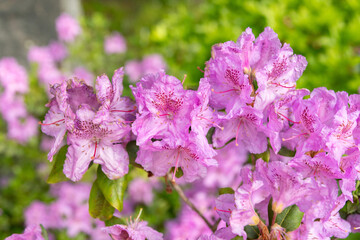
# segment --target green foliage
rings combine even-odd
[[[348,237],[344,239],[349,240],[356,240],[360,239],[360,233],[350,233]],[[341,240],[340,238],[339,240]]]
[[[94,218],[98,218],[103,221],[109,220],[113,215],[115,209],[110,204],[105,198],[103,193],[98,185],[98,181],[95,181],[92,186],[89,198],[89,211],[90,215]]]
[[[288,149],[284,147],[283,147],[279,150],[278,154],[283,156],[290,157],[294,157],[296,152]]]
[[[116,209],[121,212],[123,207],[123,203],[124,195],[127,185],[127,181],[126,181],[125,177],[113,180],[108,179],[108,177],[102,172],[101,167],[100,165],[98,168],[96,182],[104,197],[109,204]]]
[[[123,219],[115,217],[116,216],[112,216],[111,218],[105,221],[105,225],[108,226],[117,225],[115,224],[120,224],[125,225],[126,223],[127,222],[123,220]]]
[[[46,230],[42,224],[40,224],[41,229],[41,233],[44,239],[45,240],[49,240],[47,231]]]
[[[227,188],[220,188],[219,191],[219,195],[228,194],[234,194],[235,193],[233,189],[229,187],[225,187]]]
[[[225,0],[193,1],[189,0],[175,1],[136,1],[136,3],[118,3],[112,1],[106,6],[100,7],[98,1],[93,0],[85,2],[85,8],[89,14],[101,8],[110,21],[109,25],[112,29],[121,30],[127,39],[132,50],[130,57],[139,58],[148,53],[157,52],[162,54],[166,59],[169,66],[169,73],[181,78],[186,73],[188,77],[185,84],[194,88],[203,75],[196,67],[204,68],[204,63],[210,58],[211,46],[217,43],[236,39],[247,27],[251,27],[256,35],[263,31],[266,26],[272,27],[282,41],[290,44],[296,54],[304,55],[309,63],[305,72],[299,81],[298,87],[313,88],[323,86],[336,90],[345,90],[355,93],[359,87],[360,57],[359,51],[360,39],[358,32],[358,23],[360,19],[360,2],[353,0],[340,1],[330,0],[308,0],[300,2],[296,0],[239,1]],[[131,9],[136,5],[142,5],[138,8]]]
[[[247,233],[247,237],[250,239],[258,239],[260,235],[259,229],[256,225],[254,226],[248,225],[244,227],[245,232]]]
[[[52,184],[60,182],[68,180],[67,179],[67,178],[63,172],[63,168],[66,157],[68,146],[66,145],[60,149],[58,153],[54,158],[55,159],[49,176],[47,180],[47,183]]]
[[[287,232],[293,231],[297,229],[300,226],[304,213],[300,211],[298,207],[295,204],[284,209],[281,213],[276,216],[276,218],[275,222],[281,226],[286,229]]]

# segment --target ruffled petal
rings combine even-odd
[[[94,161],[94,163],[97,163],[102,165],[102,171],[106,174],[109,179],[116,179],[122,177],[126,174],[128,173],[129,158],[128,154],[124,148],[121,144],[109,145],[100,144],[98,145],[99,155]]]
[[[68,142],[69,146],[64,165],[64,173],[67,177],[73,181],[79,181],[88,168],[89,165],[92,160],[92,157],[95,151],[95,144],[91,140],[85,139],[80,139],[73,136],[70,133],[68,136]]]

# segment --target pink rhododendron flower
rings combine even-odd
[[[73,42],[77,36],[82,32],[81,28],[77,20],[68,14],[67,13],[63,13],[57,18],[56,23],[56,28],[58,35],[59,39],[64,41],[67,42]]]
[[[191,137],[185,141],[180,139],[175,143],[164,140],[160,142],[155,142],[153,149],[139,149],[136,162],[142,165],[146,171],[151,171],[156,176],[164,176],[171,167],[175,167],[172,180],[175,181],[175,175],[178,169],[181,168],[184,174],[182,177],[186,182],[191,182],[200,177],[205,177],[207,166],[216,166],[217,162],[211,157],[215,156],[211,153],[201,151],[197,146],[193,137]]]
[[[243,167],[244,163],[246,162],[248,157],[247,152],[244,147],[239,147],[235,145],[235,142],[231,142],[222,149],[215,151],[218,153],[214,158],[218,161],[218,166],[209,167],[206,175],[203,182],[206,187],[218,187],[222,188],[227,187],[231,187],[235,189],[240,185],[241,181],[240,171]]]
[[[239,146],[240,140],[244,146],[249,152],[254,153],[261,153],[265,151],[267,147],[267,140],[263,130],[262,124],[263,116],[261,112],[253,108],[246,106],[239,108],[235,108],[225,116],[219,118],[224,121],[219,125],[223,125],[223,129],[216,129],[215,133],[213,137],[215,147],[219,147],[223,146],[226,142],[235,137],[235,144]]]
[[[54,145],[48,156],[51,162],[53,156],[59,149],[66,132],[68,132],[67,139],[69,146],[67,154],[67,158],[64,165],[64,171],[65,175],[74,181],[78,181],[86,171],[91,161],[102,165],[102,169],[110,179],[114,179],[124,176],[128,170],[128,155],[124,148],[124,144],[130,139],[130,133],[131,129],[129,123],[133,121],[135,108],[132,99],[121,97],[122,89],[123,70],[119,69],[114,73],[112,85],[106,75],[98,77],[96,87],[97,93],[95,94],[92,87],[86,85],[83,81],[76,79],[72,79],[53,86],[51,90],[54,96],[47,105],[50,109],[46,116],[42,126],[43,132],[56,138]]]
[[[122,53],[126,52],[127,46],[126,47],[126,42],[124,38],[120,33],[116,32],[115,32],[105,38],[104,46],[105,52],[105,53],[110,54]]]
[[[111,236],[112,239],[117,240],[124,240],[128,239],[141,240],[162,240],[164,235],[160,233],[148,226],[146,221],[139,220],[140,215],[142,210],[140,210],[140,212],[138,216],[135,220],[136,221],[131,221],[126,225],[120,225],[118,224],[111,226],[103,228],[103,231],[107,233]]]
[[[255,211],[255,204],[259,203],[265,199],[269,193],[265,189],[263,182],[258,180],[254,180],[251,184],[245,184],[240,187],[235,194],[235,204],[236,208],[231,211],[230,224],[233,233],[243,237],[245,239],[247,238],[247,234],[243,228],[247,225],[257,225],[261,221],[258,215]],[[224,215],[224,213],[221,214]]]
[[[193,107],[193,103],[195,100],[194,92],[190,90],[184,90],[181,82],[177,78],[165,74],[165,72],[159,72],[158,74],[145,76],[132,90],[138,105],[139,114],[132,126],[133,131],[137,136],[137,144],[141,145],[147,142],[152,138],[161,138],[165,134],[171,134],[175,137],[186,134],[190,125],[190,113]]]

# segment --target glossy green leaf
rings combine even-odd
[[[227,188],[220,188],[219,191],[219,195],[228,194],[234,194],[235,193],[233,189],[229,187],[225,187]]]
[[[114,216],[109,219],[105,221],[105,225],[108,226],[112,226],[118,224],[126,225],[127,224],[126,221],[120,218]]]
[[[65,181],[67,180],[67,178],[63,172],[63,168],[66,157],[66,155],[68,147],[66,144],[65,146],[61,148],[57,155],[55,157],[53,166],[49,176],[47,180],[47,183],[52,184]]]
[[[247,234],[248,240],[249,238],[252,239],[258,239],[260,235],[259,230],[259,228],[255,225],[256,226],[248,225],[244,227],[244,229]]]
[[[294,205],[293,205],[284,209],[281,213],[277,215],[276,219],[276,223],[285,228],[287,232],[293,231],[299,227],[301,223],[304,213],[299,210],[298,206]]]
[[[115,180],[111,180],[102,172],[101,167],[100,165],[98,168],[97,175],[97,179],[96,181],[107,202],[116,209],[121,212],[123,207],[123,200],[125,191],[127,186],[127,182],[125,178],[125,177],[120,178]]]
[[[94,218],[98,218],[103,221],[110,219],[113,215],[115,209],[111,206],[105,198],[100,189],[96,180],[93,184],[91,190],[89,200],[89,211],[90,215]]]

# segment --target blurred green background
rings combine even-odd
[[[128,54],[132,57],[139,58],[144,54],[156,52],[164,56],[169,66],[169,73],[181,78],[186,73],[191,85],[196,85],[202,74],[196,66],[204,67],[204,62],[210,58],[211,46],[216,43],[232,40],[235,41],[247,27],[251,27],[256,36],[263,31],[266,26],[270,26],[276,32],[283,43],[289,43],[295,53],[305,56],[308,62],[308,67],[299,81],[298,87],[305,87],[311,89],[322,86],[336,90],[344,90],[353,93],[357,93],[360,83],[360,35],[358,30],[360,22],[360,0],[306,0],[302,1],[292,0],[277,1],[273,0],[255,1],[210,0],[206,1],[196,0],[182,0],[122,1],[108,0],[104,1],[88,0],[83,2],[87,26],[93,30],[103,28],[120,31],[127,38],[129,49]],[[103,34],[100,30],[99,35]]]
[[[268,25],[278,34],[281,41],[289,43],[295,53],[305,56],[308,62],[307,68],[298,82],[298,88],[306,87],[310,89],[323,86],[337,91],[342,90],[357,94],[360,83],[360,1],[356,0],[287,0],[277,1],[273,0],[257,1],[211,0],[207,1],[201,0],[140,0],[134,1],[96,0],[83,0],[84,15],[81,21],[83,33],[80,39],[70,46],[70,57],[65,61],[64,66],[78,64],[84,65],[96,75],[106,73],[111,76],[115,69],[124,65],[127,60],[141,59],[147,54],[158,53],[162,55],[168,64],[168,73],[180,79],[187,73],[186,86],[195,88],[203,74],[196,67],[204,68],[206,62],[210,57],[212,44],[231,40],[235,41],[247,27],[251,27],[256,37]],[[1,178],[0,191],[0,240],[12,233],[23,231],[23,210],[35,199],[46,202],[52,199],[48,192],[49,187],[45,182],[50,166],[46,159],[46,153],[40,151],[41,134],[22,147],[6,137],[6,124],[0,120],[0,157],[1,161],[0,174]],[[32,68],[30,79],[31,89],[26,99],[28,110],[39,119],[43,119],[46,110],[43,106],[47,100],[37,81]],[[114,31],[118,31],[126,38],[128,48],[127,52],[120,56],[105,55],[103,48],[104,37]],[[148,221],[161,227],[161,223],[152,219]],[[130,94],[130,90],[125,90],[125,94]]]

